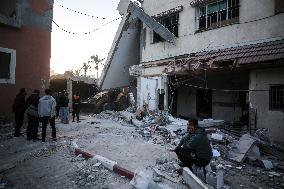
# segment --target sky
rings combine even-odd
[[[51,58],[51,69],[56,73],[63,74],[65,71],[80,68],[83,64],[91,60],[91,55],[98,55],[100,59],[104,58],[106,59],[110,49],[121,19],[119,19],[103,27],[103,25],[113,20],[121,17],[116,9],[120,0],[108,0],[104,1],[100,0],[55,0],[54,3],[53,16],[53,20],[56,24],[52,23]],[[101,72],[103,65],[99,65],[99,72]],[[96,75],[94,71],[88,74],[91,75]],[[81,15],[73,11],[78,11],[84,15]],[[94,18],[90,16],[85,16],[84,14],[92,15]],[[94,32],[90,31],[101,28]],[[77,34],[70,34],[67,32],[75,33]],[[62,31],[62,29],[68,31],[66,32]],[[88,32],[91,32],[90,34],[84,34]]]

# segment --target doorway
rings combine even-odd
[[[203,118],[212,118],[212,90],[197,90],[196,93],[196,112],[198,117]]]

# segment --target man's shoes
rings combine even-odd
[[[45,142],[45,139],[42,139],[42,142]]]
[[[57,141],[57,138],[53,138],[53,141]]]
[[[75,122],[75,120],[72,120],[72,122]]]

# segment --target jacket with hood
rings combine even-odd
[[[56,115],[56,103],[55,99],[51,96],[50,95],[46,95],[42,97],[39,100],[38,109],[39,117],[43,117],[48,116],[52,117]]]
[[[213,154],[212,153],[212,149],[210,145],[210,143],[207,137],[207,135],[204,129],[198,127],[196,131],[192,134],[188,134],[182,138],[178,146],[191,151],[199,158],[205,160],[211,160]]]

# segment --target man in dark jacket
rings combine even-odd
[[[80,94],[79,92],[75,92],[77,93],[73,96],[72,107],[72,114],[73,120],[71,121],[75,122],[75,114],[77,119],[77,124],[79,121],[80,106],[81,104]]]
[[[190,168],[193,164],[199,167],[203,167],[209,164],[213,154],[212,153],[212,149],[206,133],[204,129],[198,127],[198,121],[195,119],[189,119],[188,122],[187,128],[188,134],[182,138],[179,144],[175,149],[174,151],[175,151],[178,157],[181,162],[181,166],[185,166]]]
[[[32,94],[28,97],[26,101],[26,105],[27,109],[26,112],[28,119],[28,124],[26,132],[27,136],[27,140],[29,140],[33,139],[34,141],[38,139],[37,137],[39,124],[38,106],[40,97],[39,98],[40,91],[38,90],[34,90]]]
[[[60,107],[59,111],[59,115],[61,119],[61,123],[68,124],[69,122],[68,115],[69,117],[68,104],[69,102],[68,95],[65,91],[59,96],[59,102],[58,106]]]
[[[25,99],[26,93],[25,88],[21,88],[15,99],[13,104],[12,109],[15,115],[15,130],[14,135],[15,137],[19,137],[20,135],[20,130],[23,124],[24,117],[24,113],[26,108],[25,103]]]

